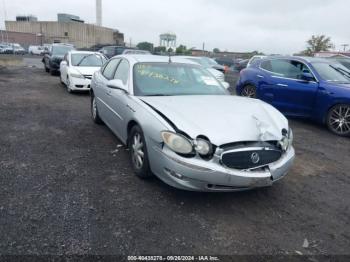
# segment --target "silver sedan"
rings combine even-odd
[[[233,96],[229,95],[221,83],[208,71],[197,64],[181,58],[145,55],[121,55],[113,58],[94,74],[91,85],[91,110],[93,120],[99,124],[105,123],[122,142],[129,147],[131,165],[137,177],[146,178],[155,175],[169,185],[183,190],[216,192],[229,191],[237,191],[269,186],[286,175],[292,165],[295,155],[292,143],[293,135],[286,118],[270,105],[258,100]]]

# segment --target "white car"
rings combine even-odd
[[[94,73],[100,69],[103,64],[107,61],[106,57],[100,53],[96,52],[78,51],[70,51],[65,55],[63,60],[60,64],[60,78],[61,82],[67,87],[67,91],[70,93],[73,91],[89,91],[92,77]]]
[[[45,51],[44,47],[42,46],[29,46],[28,51],[29,54],[34,55],[42,55]]]

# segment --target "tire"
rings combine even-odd
[[[244,86],[241,92],[241,96],[246,97],[253,98],[257,98],[257,91],[255,86],[251,85],[250,86],[249,84]]]
[[[350,104],[338,104],[330,109],[327,115],[326,123],[329,130],[333,133],[339,136],[348,137],[350,136]]]
[[[96,99],[93,93],[91,93],[91,115],[94,122],[99,125],[102,125],[103,123],[102,119],[100,118],[97,106]]]
[[[66,84],[66,89],[68,93],[72,93],[73,91],[70,87],[71,84],[70,83],[69,77],[67,77]]]
[[[55,76],[56,74],[56,73],[51,67],[49,71],[51,75],[51,76]]]
[[[146,143],[144,137],[142,129],[137,125],[136,125],[131,129],[128,141],[128,145],[130,157],[130,161],[134,172],[137,177],[144,179],[152,177],[153,175],[150,169]]]

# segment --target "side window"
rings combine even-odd
[[[103,71],[103,74],[105,78],[109,80],[113,79],[113,77],[115,73],[116,68],[120,61],[120,59],[114,59],[110,61],[105,67]]]
[[[127,60],[123,59],[119,65],[116,72],[114,76],[114,79],[120,79],[123,83],[125,85],[127,84],[129,77],[129,64]]]
[[[261,65],[262,68],[271,72],[279,76],[292,79],[301,79],[302,75],[302,73],[306,71],[306,72],[311,73],[309,69],[306,65],[301,62],[294,60],[274,59],[276,60],[264,61]]]

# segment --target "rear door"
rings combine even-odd
[[[315,78],[311,81],[302,80],[302,75],[303,71],[312,73],[308,66],[301,61],[288,59],[275,59],[271,60],[267,60],[263,66],[266,68],[270,62],[268,73],[270,85],[271,104],[285,114],[297,116],[310,116],[312,112],[313,107],[318,88],[318,83]]]

